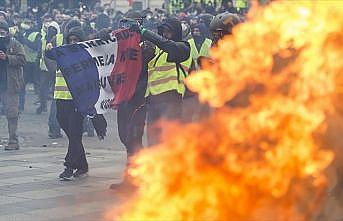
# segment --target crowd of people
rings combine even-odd
[[[202,59],[209,57],[210,50],[220,38],[231,33],[233,27],[244,20],[249,5],[235,6],[231,0],[222,0],[220,4],[215,1],[170,1],[170,5],[160,9],[136,11],[130,9],[127,13],[116,12],[107,5],[101,6],[97,3],[91,7],[81,4],[79,8],[73,9],[64,9],[62,4],[54,9],[44,3],[38,7],[33,7],[22,13],[18,13],[8,8],[0,8],[0,79],[1,113],[7,116],[9,135],[9,141],[4,150],[19,150],[19,145],[17,133],[18,117],[20,113],[25,111],[25,105],[26,85],[31,84],[37,96],[37,106],[36,114],[49,111],[49,137],[53,139],[62,137],[61,129],[65,133],[69,141],[68,150],[65,160],[65,169],[59,176],[62,180],[67,180],[87,174],[88,170],[88,165],[82,141],[83,132],[87,131],[89,136],[94,136],[94,126],[97,135],[101,137],[105,136],[107,124],[102,116],[96,116],[91,119],[85,117],[75,108],[71,94],[61,72],[56,67],[56,62],[49,52],[54,47],[96,38],[105,40],[109,37],[109,33],[120,28],[127,28],[141,34],[142,62],[142,69],[134,95],[130,100],[119,105],[117,112],[119,138],[126,148],[128,157],[132,156],[143,146],[142,141],[145,124],[147,124],[148,145],[154,145],[159,143],[163,128],[157,124],[161,119],[174,120],[189,122],[197,120],[211,112],[208,107],[199,103],[196,95],[188,90],[183,81],[192,71],[200,68]],[[51,97],[52,102],[48,109],[48,101]]]

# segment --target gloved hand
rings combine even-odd
[[[146,29],[144,28],[143,27],[139,22],[140,21],[138,21],[134,19],[125,19],[125,21],[127,24],[129,28],[129,30],[142,34],[143,34]]]
[[[97,34],[97,38],[98,38],[105,41],[110,39],[110,33],[113,31],[109,28],[104,28],[100,30]]]
[[[101,140],[103,140],[106,135],[107,129],[107,124],[106,120],[102,114],[97,114],[92,118],[92,122],[97,134],[98,138]]]

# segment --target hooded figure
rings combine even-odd
[[[178,42],[182,40],[182,26],[180,21],[175,18],[167,18],[158,28],[158,34],[162,36],[165,31],[169,31],[173,34],[172,35],[168,40],[172,40],[173,41]]]
[[[203,43],[209,34],[208,28],[207,28],[205,24],[201,23],[196,25],[195,25],[191,27],[191,32],[193,39],[194,39],[197,50],[200,51]]]
[[[148,145],[154,145],[160,142],[160,137],[163,127],[157,126],[156,123],[161,120],[181,120],[182,104],[182,98],[185,92],[185,86],[183,81],[190,71],[192,64],[192,58],[190,55],[190,46],[188,42],[182,41],[182,29],[181,22],[174,18],[166,18],[158,28],[158,34],[140,27],[132,27],[132,29],[139,30],[143,39],[145,39],[151,42],[155,45],[155,50],[148,64],[148,82],[145,96],[147,100]]]
[[[86,157],[85,152],[82,141],[83,125],[83,121],[84,117],[77,109],[74,104],[73,99],[66,82],[61,72],[59,70],[56,74],[54,97],[56,101],[56,116],[59,124],[67,136],[68,140],[68,149],[64,164],[65,170],[58,176],[62,180],[69,180],[86,175],[88,171],[88,163]],[[81,28],[77,26],[70,29],[65,35],[65,42],[68,44],[73,44],[84,40],[85,36]],[[57,55],[51,51],[52,45],[47,48],[46,57],[52,60],[56,60]]]
[[[46,40],[47,42],[51,42],[54,37],[58,34],[60,33],[60,28],[57,22],[53,21],[54,22],[50,22],[48,27],[47,28]]]

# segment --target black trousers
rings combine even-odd
[[[76,169],[88,169],[88,164],[86,158],[85,151],[82,143],[83,123],[83,117],[80,112],[77,111],[72,100],[61,100],[56,100],[57,114],[56,114],[58,122],[68,138],[68,150],[65,159],[64,165],[69,168]]]
[[[174,91],[170,91],[159,95],[149,96],[147,100],[147,131],[148,145],[150,146],[155,145],[160,143],[164,127],[163,125],[163,121],[180,121],[182,114],[182,96]]]
[[[118,131],[120,139],[126,148],[128,157],[133,155],[143,146],[142,141],[144,130],[146,113],[146,109],[144,103],[144,97],[138,101],[136,100],[131,100],[131,101],[120,104],[117,111],[117,115]]]
[[[53,75],[46,71],[41,71],[40,79],[39,96],[40,103],[41,107],[47,107],[47,102],[49,94],[50,89],[51,87],[51,83],[53,79]]]

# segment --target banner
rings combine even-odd
[[[105,41],[97,39],[80,42],[76,44],[64,45],[59,47],[53,48],[51,52],[56,59],[57,65],[61,71],[64,78],[71,93],[76,107],[81,113],[91,115],[105,113],[108,109],[115,108],[122,102],[128,100],[133,96],[142,66],[141,62],[140,35],[125,29],[113,32],[110,39]]]

